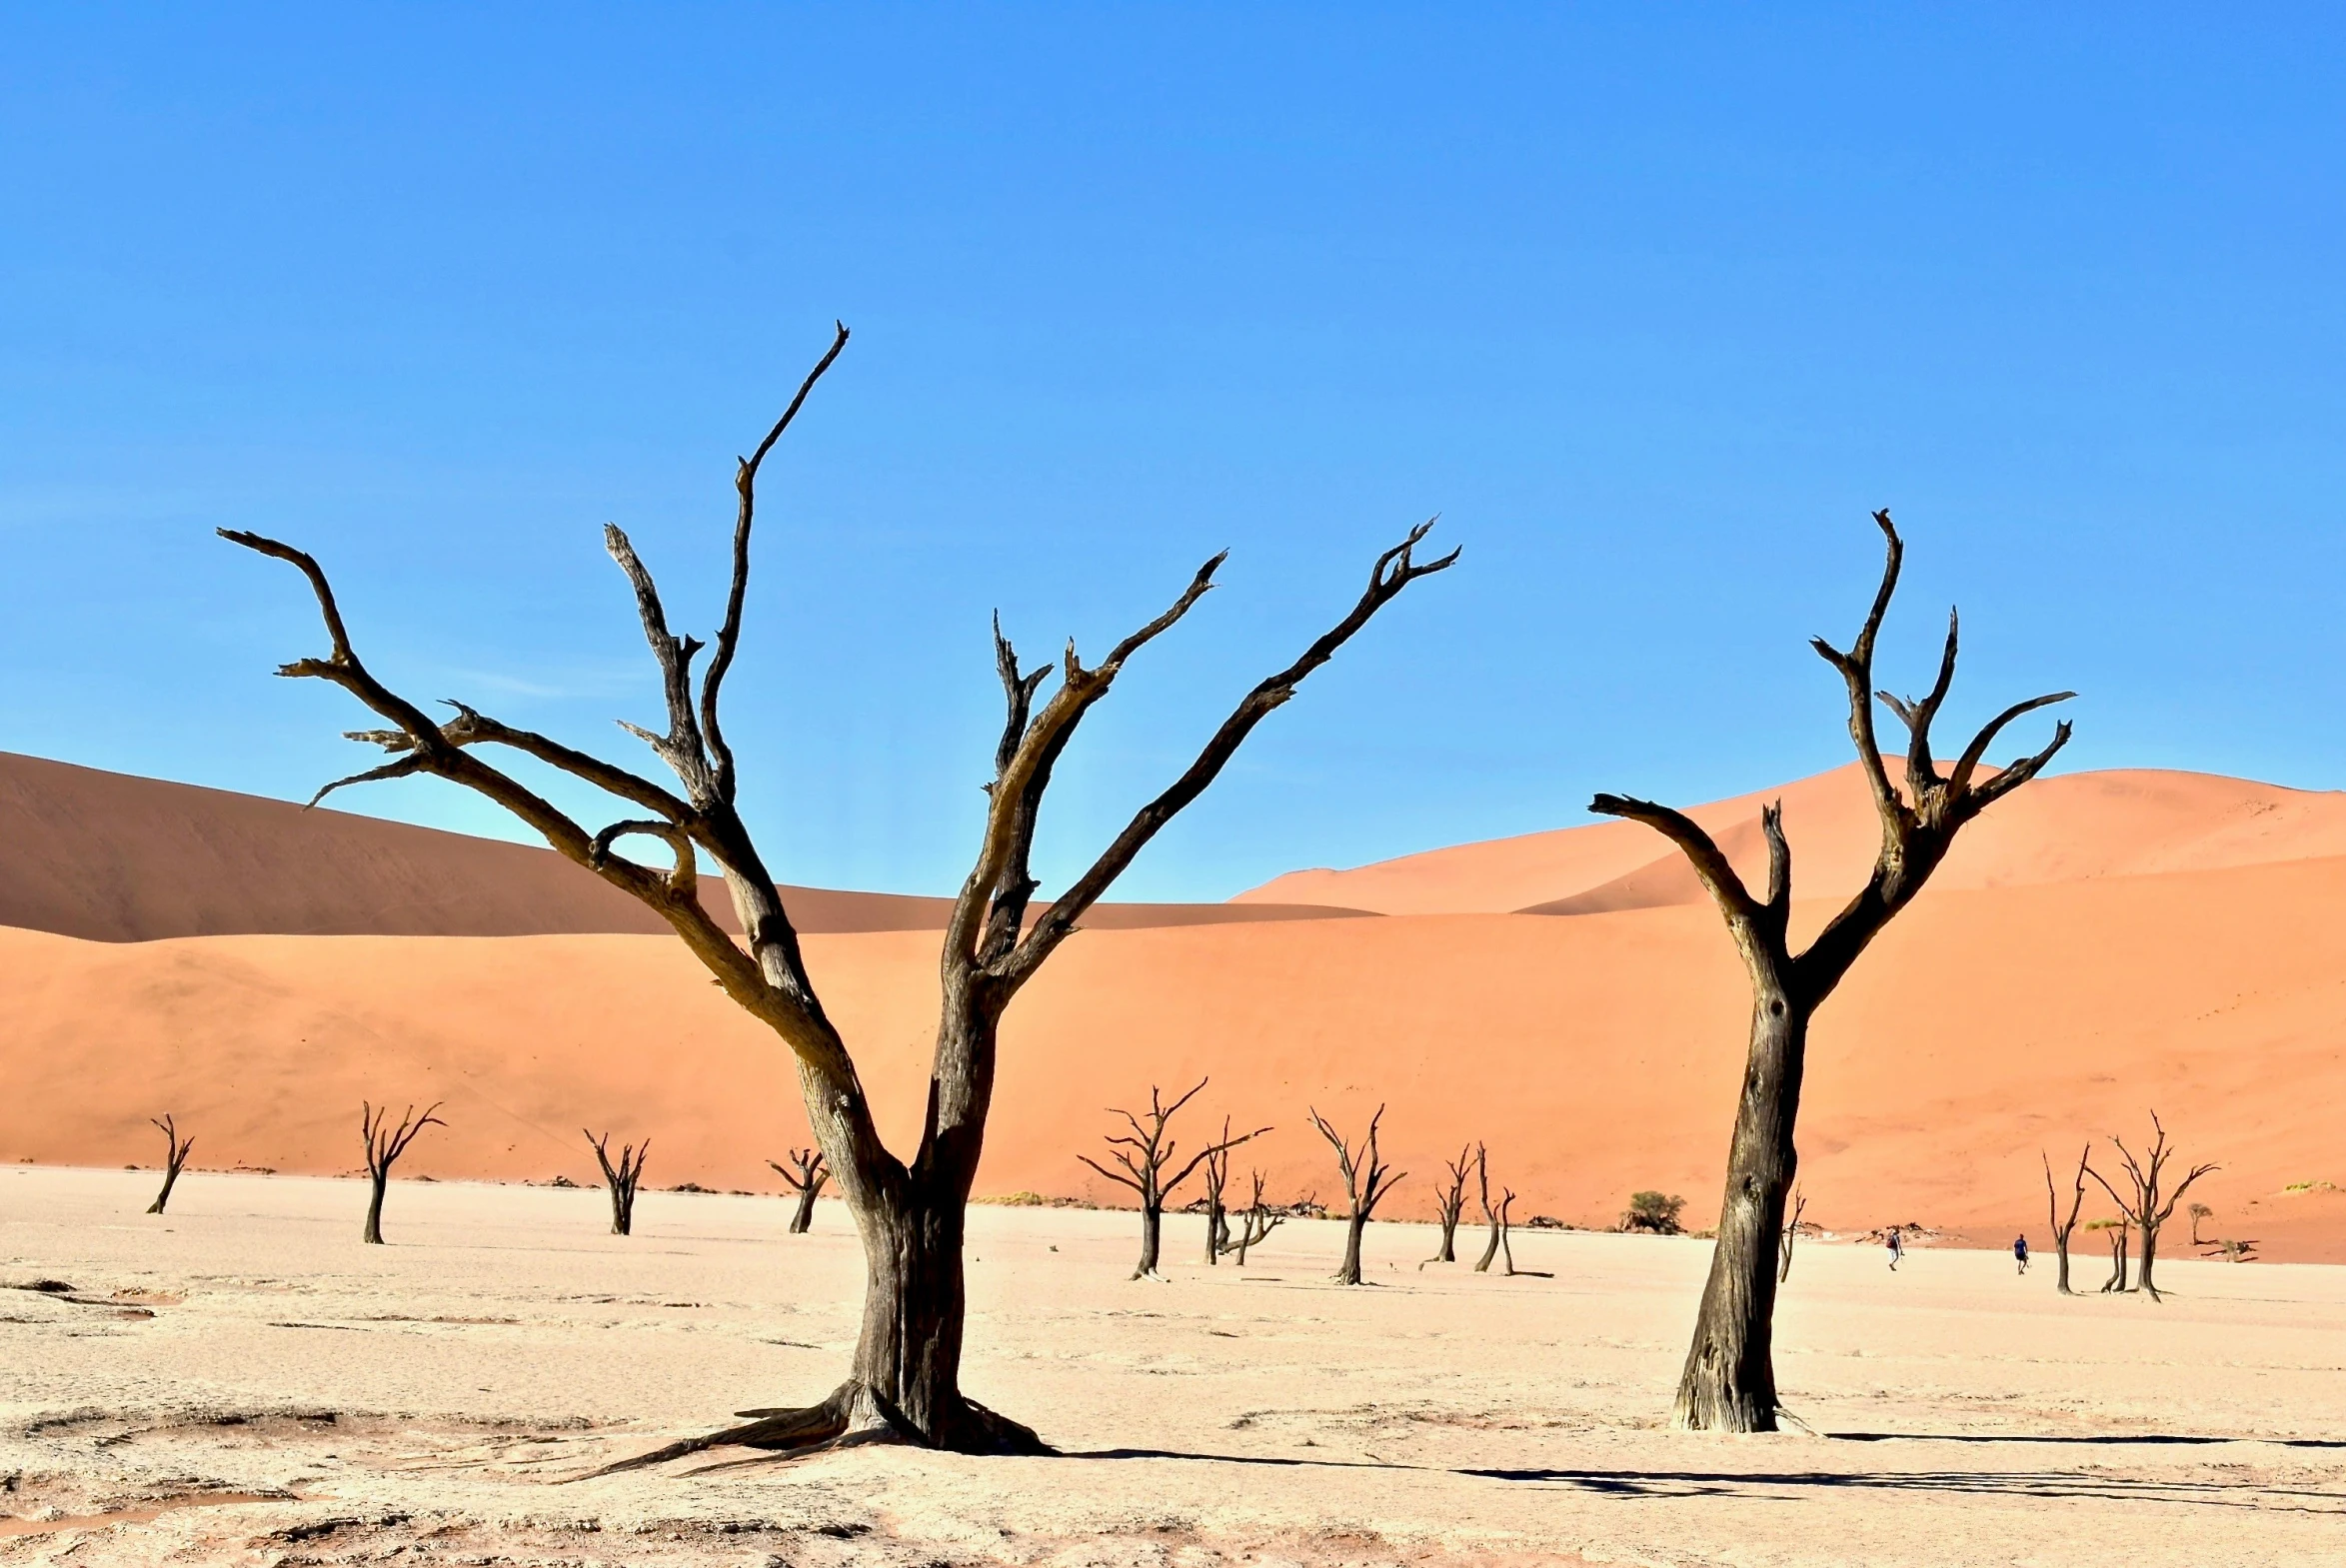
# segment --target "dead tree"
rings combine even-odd
[[[1478,1142],[1475,1146],[1475,1159],[1479,1202],[1488,1231],[1485,1249],[1474,1266],[1474,1272],[1487,1272],[1499,1252],[1502,1240],[1502,1229],[1500,1217],[1490,1199],[1487,1169],[1487,1155],[1485,1146]]]
[[[1217,1264],[1219,1256],[1232,1249],[1225,1196],[1230,1168],[1229,1150],[1241,1142],[1271,1129],[1265,1127],[1243,1137],[1231,1137],[1229,1119],[1225,1114],[1221,1142],[1206,1150],[1203,1157],[1203,1177],[1205,1189],[1206,1240],[1205,1261],[1210,1265]]]
[[[622,1156],[616,1167],[607,1155],[608,1132],[600,1136],[587,1129],[582,1129],[597,1157],[609,1192],[613,1212],[612,1233],[623,1236],[632,1235],[632,1214],[642,1170],[648,1156],[649,1138],[640,1146],[623,1144]]]
[[[1162,1102],[1160,1091],[1154,1084],[1146,1120],[1130,1111],[1111,1106],[1111,1113],[1125,1117],[1133,1131],[1106,1137],[1112,1157],[1123,1170],[1112,1170],[1087,1156],[1078,1159],[1111,1180],[1132,1188],[1141,1197],[1142,1251],[1132,1279],[1158,1278],[1165,1199],[1210,1156],[1247,1141],[1269,1129],[1261,1128],[1209,1146],[1195,1154],[1169,1179],[1163,1172],[1175,1156],[1176,1144],[1166,1136],[1170,1121],[1207,1082],[1203,1079],[1169,1105]]]
[[[1747,968],[1753,995],[1746,1068],[1730,1148],[1716,1243],[1694,1333],[1673,1407],[1673,1425],[1688,1429],[1774,1431],[1778,1404],[1772,1362],[1775,1249],[1797,1163],[1795,1128],[1809,1021],[1874,936],[1918,893],[1965,823],[2036,776],[2066,742],[2071,728],[2062,722],[2044,749],[1997,772],[1980,770],[1985,751],[2012,720],[2074,694],[2057,693],[2020,702],[1987,722],[1944,777],[1933,759],[1930,732],[1954,675],[1958,641],[1953,613],[1935,683],[1919,702],[1878,695],[1908,728],[1904,794],[1892,783],[1874,730],[1872,666],[1875,640],[1900,575],[1902,543],[1886,511],[1873,516],[1886,541],[1887,561],[1876,595],[1852,649],[1844,654],[1818,638],[1811,645],[1844,679],[1849,731],[1881,824],[1881,846],[1867,883],[1800,954],[1790,949],[1791,857],[1777,804],[1760,814],[1770,862],[1765,893],[1755,898],[1709,833],[1677,809],[1613,793],[1595,796],[1591,811],[1646,822],[1677,844],[1721,911]]]
[[[158,1215],[164,1213],[176,1182],[192,1147],[192,1136],[183,1140],[177,1132],[172,1114],[167,1113],[162,1119],[151,1119],[151,1123],[164,1132],[167,1140],[167,1161],[163,1183],[157,1195],[145,1212]]]
[[[2171,1190],[2165,1190],[2166,1166],[2174,1154],[2155,1111],[2151,1113],[2156,1138],[2139,1162],[2122,1140],[2113,1135],[2110,1140],[2120,1153],[2128,1193],[2122,1195],[2110,1181],[2088,1166],[2088,1172],[2116,1202],[2123,1216],[2140,1234],[2141,1250],[2135,1286],[2155,1301],[2162,1299],[2153,1279],[2158,1235],[2185,1192],[2198,1178],[2221,1167],[2211,1163],[2193,1166]]]
[[[380,1221],[388,1184],[393,1166],[427,1125],[448,1125],[434,1114],[442,1102],[435,1102],[418,1118],[411,1102],[396,1129],[388,1123],[388,1106],[378,1109],[363,1101],[362,1134],[371,1190],[362,1240],[368,1244],[383,1244]]]
[[[1498,1245],[1503,1262],[1503,1274],[1512,1278],[1517,1272],[1511,1256],[1511,1205],[1516,1196],[1511,1190],[1502,1188],[1502,1196],[1497,1208],[1496,1224]]]
[[[1795,1188],[1790,1214],[1782,1229],[1780,1240],[1780,1255],[1776,1278],[1779,1284],[1788,1280],[1791,1269],[1794,1248],[1805,1205],[1804,1197]]]
[[[2084,1228],[2089,1232],[2099,1230],[2107,1232],[2112,1254],[2112,1273],[2100,1288],[2099,1293],[2122,1293],[2128,1290],[2127,1271],[2130,1232],[2128,1222],[2122,1218],[2089,1221]]]
[[[1177,780],[1145,805],[1050,906],[1034,912],[1031,850],[1045,791],[1082,719],[1108,695],[1129,659],[1180,620],[1209,589],[1221,556],[1202,567],[1170,607],[1087,668],[1069,648],[1056,693],[1036,703],[1051,666],[1024,673],[998,628],[994,650],[1007,704],[978,855],[948,918],[941,954],[941,1009],[922,1136],[909,1162],[884,1145],[849,1047],[821,1001],[774,878],[737,806],[736,755],[720,724],[720,692],[743,635],[759,468],[848,340],[844,326],[780,419],[738,469],[729,590],[714,644],[673,632],[652,576],[618,527],[606,527],[605,545],[628,579],[664,687],[665,731],[633,730],[676,777],[676,788],[462,705],[442,724],[382,683],[358,658],[325,573],[309,555],[254,533],[227,532],[231,542],[294,566],[308,580],[331,640],[331,653],[284,666],[281,675],[324,679],[350,694],[391,727],[356,734],[392,753],[392,760],[349,781],[435,776],[480,792],[538,831],[555,850],[642,902],[668,922],[731,998],[772,1030],[794,1057],[814,1132],[865,1242],[867,1286],[863,1323],[846,1382],[815,1406],[756,1410],[741,1424],[626,1462],[632,1468],[723,1444],[794,1450],[854,1434],[857,1442],[896,1439],[966,1452],[1036,1452],[1044,1447],[1034,1431],[970,1401],[958,1386],[966,1310],[961,1244],[994,1086],[999,1025],[1006,1007],[1156,834],[1211,784],[1253,729],[1412,582],[1452,565],[1456,553],[1420,564],[1412,556],[1429,523],[1377,557],[1359,600],[1293,662],[1247,692]],[[482,756],[500,746],[626,802],[621,817],[593,831]],[[742,935],[724,927],[699,897],[702,856],[722,871]],[[644,864],[617,851],[626,837],[656,838],[672,863]],[[712,655],[695,691],[692,660],[706,648]]]
[[[1437,1190],[1436,1197],[1440,1237],[1437,1253],[1427,1261],[1455,1262],[1454,1236],[1462,1212],[1466,1175],[1472,1164],[1472,1146],[1463,1146],[1456,1161],[1445,1161],[1446,1184]]]
[[[2195,1248],[2208,1244],[2199,1234],[2203,1222],[2215,1216],[2213,1209],[2203,1203],[2195,1202],[2190,1204],[2187,1211],[2191,1221],[2190,1242]]]
[[[769,1166],[781,1174],[788,1188],[797,1195],[798,1201],[787,1232],[791,1234],[805,1234],[810,1230],[816,1199],[829,1178],[825,1155],[820,1148],[792,1148],[788,1155],[790,1167],[768,1159]]]
[[[1264,1181],[1260,1171],[1250,1171],[1252,1194],[1249,1205],[1242,1215],[1234,1250],[1237,1267],[1244,1267],[1248,1250],[1263,1240],[1286,1217],[1273,1209],[1265,1202],[1263,1194]]]
[[[2090,1141],[2082,1151],[2075,1178],[2071,1206],[2065,1219],[2061,1216],[2048,1156],[2040,1149],[2040,1159],[2043,1163],[2048,1195],[2048,1221],[2055,1245],[2057,1264],[2057,1291],[2063,1294],[2071,1294],[2069,1249],[2072,1235],[2076,1227],[2084,1193],[2090,1155]]]
[[[1380,1104],[1370,1121],[1364,1141],[1355,1149],[1312,1108],[1310,1118],[1334,1151],[1344,1180],[1349,1207],[1345,1249],[1335,1280],[1348,1286],[1361,1283],[1361,1242],[1365,1225],[1370,1221],[1375,1205],[1407,1172],[1391,1173],[1378,1155],[1378,1124],[1385,1107]]]

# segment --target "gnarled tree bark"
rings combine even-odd
[[[786,1184],[797,1196],[797,1203],[787,1231],[791,1234],[805,1234],[810,1230],[816,1199],[829,1178],[825,1156],[819,1148],[794,1148],[788,1152],[790,1167],[771,1160],[766,1162],[783,1177]]]
[[[1361,1249],[1364,1227],[1372,1217],[1374,1206],[1407,1172],[1391,1173],[1378,1154],[1378,1126],[1385,1107],[1381,1103],[1372,1116],[1362,1143],[1356,1149],[1312,1108],[1310,1119],[1336,1153],[1349,1204],[1345,1249],[1335,1280],[1346,1285],[1361,1284]]]
[[[649,1138],[640,1146],[623,1144],[622,1156],[616,1165],[608,1156],[607,1145],[609,1132],[599,1136],[587,1129],[582,1129],[597,1156],[611,1201],[613,1214],[612,1233],[623,1236],[632,1235],[632,1213],[642,1172],[648,1156]]]
[[[280,675],[323,679],[350,694],[392,728],[355,734],[393,754],[393,760],[339,784],[430,775],[481,792],[538,831],[554,849],[650,907],[668,922],[734,1001],[769,1027],[793,1054],[812,1126],[864,1242],[868,1280],[863,1325],[845,1384],[815,1407],[744,1412],[749,1422],[626,1461],[631,1468],[729,1443],[772,1449],[890,1438],[968,1452],[1040,1451],[1036,1433],[969,1400],[959,1383],[965,1312],[962,1238],[994,1086],[1000,1020],[1009,1003],[1154,836],[1210,784],[1252,730],[1411,582],[1450,566],[1456,553],[1422,564],[1412,556],[1430,523],[1378,556],[1358,602],[1294,662],[1249,690],[1179,778],[1144,807],[1061,896],[1030,922],[1032,839],[1052,773],[1085,716],[1109,693],[1129,658],[1180,620],[1209,589],[1221,556],[1204,565],[1171,607],[1087,668],[1069,646],[1054,695],[1036,705],[1050,665],[1026,673],[997,627],[994,652],[1008,703],[979,853],[950,915],[941,953],[941,1006],[923,1136],[909,1161],[882,1142],[851,1051],[820,1000],[775,881],[737,807],[737,758],[721,727],[720,694],[743,633],[759,468],[848,341],[844,326],[782,416],[737,470],[731,577],[723,620],[712,644],[673,632],[654,582],[624,532],[607,525],[605,544],[631,585],[666,696],[666,731],[630,728],[676,777],[674,788],[463,705],[443,724],[378,680],[357,655],[325,573],[308,554],[253,533],[222,531],[231,542],[295,566],[309,582],[331,641],[330,654],[283,666]],[[631,812],[594,832],[483,757],[501,746],[615,796]],[[697,884],[704,855],[722,872],[745,938],[737,941],[702,907]],[[657,838],[672,862],[658,867],[616,852],[624,837]],[[706,648],[711,657],[695,691],[693,660]]]
[[[1892,784],[1874,734],[1872,668],[1875,639],[1897,584],[1903,545],[1886,511],[1873,518],[1886,540],[1886,562],[1879,588],[1856,641],[1846,654],[1817,638],[1811,644],[1845,681],[1849,730],[1881,823],[1881,845],[1868,882],[1801,954],[1789,950],[1791,856],[1775,804],[1761,811],[1770,867],[1764,896],[1755,898],[1708,833],[1680,811],[1650,801],[1610,794],[1596,795],[1591,811],[1646,822],[1678,844],[1724,917],[1747,968],[1753,995],[1746,1070],[1733,1131],[1713,1259],[1673,1410],[1673,1425],[1691,1430],[1774,1431],[1778,1402],[1771,1360],[1776,1248],[1797,1161],[1795,1129],[1809,1020],[1876,934],[1918,893],[1964,823],[2036,776],[2071,735],[2063,722],[2043,750],[1984,778],[1979,767],[1988,748],[2011,721],[2074,694],[2052,694],[2016,704],[1987,723],[1944,777],[1932,757],[1929,733],[1955,673],[1958,628],[1952,611],[1936,682],[1919,703],[1877,694],[1909,730],[1904,794]]]
[[[419,1119],[411,1102],[396,1129],[388,1123],[388,1106],[378,1109],[363,1101],[362,1128],[366,1167],[370,1180],[370,1199],[361,1240],[367,1244],[383,1244],[381,1217],[392,1167],[426,1125],[447,1125],[436,1116],[439,1101],[428,1107]]]
[[[157,1195],[145,1212],[158,1215],[163,1214],[192,1146],[192,1136],[184,1139],[178,1135],[172,1114],[168,1113],[161,1119],[151,1119],[151,1123],[164,1132],[167,1140],[167,1162],[163,1183]]]

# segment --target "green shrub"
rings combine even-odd
[[[1628,1207],[1621,1216],[1620,1227],[1623,1231],[1639,1231],[1658,1234],[1679,1234],[1682,1230],[1679,1217],[1685,1201],[1683,1197],[1652,1190],[1641,1190],[1631,1194]]]

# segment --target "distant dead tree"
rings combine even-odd
[[[2141,1234],[2141,1252],[2136,1274],[2136,1287],[2156,1301],[2162,1299],[2153,1279],[2158,1234],[2187,1189],[2199,1178],[2221,1167],[2213,1163],[2194,1166],[2169,1190],[2165,1189],[2166,1167],[2174,1155],[2155,1110],[2151,1114],[2156,1137],[2139,1162],[2122,1140],[2113,1135],[2110,1140],[2119,1152],[2124,1171],[2125,1194],[2090,1166],[2088,1172],[2116,1202],[2124,1218]]]
[[[1345,1285],[1361,1284],[1360,1254],[1363,1230],[1371,1218],[1375,1204],[1407,1173],[1390,1173],[1378,1154],[1378,1124],[1385,1108],[1381,1103],[1369,1122],[1365,1138],[1356,1149],[1312,1108],[1310,1118],[1334,1151],[1344,1180],[1349,1207],[1345,1249],[1335,1280]]]
[[[843,325],[788,407],[735,474],[736,510],[724,617],[713,644],[673,632],[653,578],[620,528],[606,526],[605,546],[626,577],[663,684],[665,732],[630,727],[676,778],[674,787],[459,704],[444,724],[381,682],[358,657],[326,574],[310,555],[259,534],[223,530],[223,538],[300,570],[314,594],[332,649],[280,668],[283,676],[320,678],[352,695],[389,727],[354,733],[393,759],[342,784],[430,775],[475,790],[537,830],[556,851],[644,904],[673,927],[730,998],[774,1032],[792,1053],[815,1134],[866,1245],[867,1289],[862,1326],[846,1381],[813,1407],[757,1410],[742,1424],[622,1462],[632,1469],[726,1444],[789,1451],[855,1434],[858,1443],[890,1439],[959,1452],[1043,1452],[1033,1430],[972,1402],[958,1386],[966,1316],[963,1246],[967,1210],[995,1085],[1000,1020],[1015,997],[1164,826],[1207,788],[1255,728],[1411,583],[1451,566],[1456,553],[1419,564],[1413,557],[1431,522],[1377,556],[1359,599],[1294,661],[1249,689],[1173,783],[1146,804],[1053,902],[1037,909],[1031,851],[1045,792],[1083,718],[1109,694],[1128,660],[1182,619],[1209,590],[1221,556],[1201,567],[1170,606],[1088,668],[1069,649],[1056,693],[1037,702],[1052,666],[1025,673],[998,628],[993,649],[1007,705],[978,854],[946,923],[941,955],[941,1010],[923,1130],[909,1162],[885,1146],[849,1046],[821,1000],[779,888],[737,805],[737,758],[720,725],[720,690],[742,640],[759,469],[849,339]],[[502,747],[623,801],[625,816],[592,830],[483,755]],[[703,857],[723,872],[741,935],[722,924],[699,894]],[[662,866],[617,852],[629,837],[655,838],[672,859]],[[712,653],[695,691],[693,659]]]
[[[1210,1265],[1216,1264],[1220,1255],[1232,1250],[1225,1196],[1230,1169],[1230,1150],[1240,1143],[1270,1130],[1267,1126],[1251,1134],[1233,1137],[1230,1131],[1230,1117],[1224,1116],[1221,1141],[1206,1150],[1203,1157],[1206,1229],[1205,1261]]]
[[[829,1178],[825,1155],[820,1148],[794,1148],[788,1151],[789,1167],[769,1159],[766,1163],[782,1176],[788,1188],[796,1194],[798,1200],[787,1233],[800,1234],[809,1233],[817,1197]]]
[[[1511,1277],[1518,1272],[1513,1262],[1511,1251],[1511,1205],[1517,1195],[1502,1186],[1502,1195],[1496,1210],[1496,1235],[1503,1266],[1504,1275]]]
[[[1904,794],[1891,783],[1875,733],[1872,665],[1876,637],[1898,581],[1903,547],[1887,511],[1873,514],[1888,551],[1880,586],[1856,640],[1847,654],[1816,638],[1811,646],[1843,677],[1849,731],[1881,824],[1881,843],[1870,879],[1801,953],[1790,948],[1791,856],[1777,804],[1760,813],[1770,864],[1764,896],[1755,897],[1706,829],[1675,809],[1643,799],[1600,793],[1591,811],[1646,822],[1676,843],[1724,916],[1748,971],[1753,998],[1745,1073],[1729,1153],[1716,1245],[1671,1419],[1679,1429],[1775,1431],[1778,1402],[1771,1356],[1776,1250],[1796,1165],[1795,1128],[1809,1021],[1874,936],[1918,893],[1965,823],[2036,776],[2071,735],[2065,722],[2042,751],[1982,777],[1979,764],[2003,727],[2027,713],[2073,695],[2060,692],[2016,704],[1985,724],[1944,778],[1934,764],[1929,734],[1954,677],[1958,643],[1953,613],[1935,683],[1919,703],[1878,695],[1908,728]]]
[[[2043,1163],[2048,1197],[2048,1221],[2055,1246],[2057,1262],[2057,1291],[2063,1294],[2074,1294],[2070,1281],[2070,1247],[2071,1237],[2077,1225],[2088,1174],[2091,1145],[2089,1141],[2082,1151],[2075,1176],[2071,1205],[2065,1220],[2061,1215],[2048,1155],[2040,1148],[2040,1159]]]
[[[1454,1237],[1461,1216],[1467,1174],[1473,1163],[1473,1146],[1464,1144],[1456,1161],[1445,1161],[1445,1182],[1436,1192],[1437,1214],[1440,1231],[1437,1252],[1429,1261],[1455,1262]]]
[[[2083,1228],[2088,1232],[2107,1231],[2112,1257],[2112,1273],[2100,1288],[2099,1293],[2120,1293],[2128,1290],[2127,1271],[2130,1232],[2128,1222],[2123,1217],[2088,1221]]]
[[[1249,1248],[1261,1242],[1285,1218],[1264,1201],[1264,1179],[1260,1171],[1249,1171],[1252,1193],[1250,1202],[1240,1218],[1240,1225],[1234,1249],[1236,1265],[1243,1268]]]
[[[1475,1146],[1475,1164],[1479,1203],[1488,1231],[1485,1249],[1474,1266],[1474,1272],[1487,1272],[1499,1252],[1502,1240],[1501,1216],[1490,1200],[1486,1146],[1479,1142]]]
[[[151,1119],[151,1123],[164,1132],[167,1140],[167,1161],[163,1183],[157,1195],[145,1212],[158,1215],[164,1213],[176,1182],[192,1147],[192,1136],[183,1140],[177,1132],[172,1114],[167,1113],[162,1119]]]
[[[610,1197],[613,1212],[612,1233],[624,1236],[631,1235],[633,1208],[642,1171],[648,1155],[649,1138],[640,1146],[623,1144],[622,1156],[615,1167],[607,1153],[608,1132],[600,1136],[587,1129],[582,1129],[597,1156]]]
[[[1152,1085],[1150,1107],[1145,1117],[1115,1106],[1110,1112],[1125,1117],[1132,1131],[1105,1137],[1120,1170],[1113,1170],[1086,1155],[1077,1158],[1107,1178],[1135,1190],[1141,1201],[1142,1249],[1133,1280],[1158,1277],[1164,1205],[1167,1197],[1210,1156],[1243,1143],[1269,1129],[1260,1128],[1211,1145],[1195,1154],[1169,1179],[1163,1172],[1176,1154],[1176,1144],[1167,1136],[1170,1120],[1209,1081],[1204,1078],[1170,1104],[1163,1103],[1159,1087]]]
[[[362,1240],[368,1244],[383,1244],[380,1221],[392,1166],[427,1125],[448,1125],[434,1114],[442,1102],[435,1102],[418,1118],[411,1102],[396,1129],[388,1123],[388,1106],[378,1109],[363,1101],[362,1134],[371,1191]]]
[[[1795,1187],[1789,1216],[1783,1227],[1780,1239],[1780,1258],[1776,1277],[1779,1284],[1788,1280],[1791,1269],[1794,1248],[1805,1205],[1804,1198]]]

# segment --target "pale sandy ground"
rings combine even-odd
[[[2047,1266],[2019,1280],[2005,1256],[1923,1250],[1893,1277],[1873,1248],[1805,1248],[1778,1317],[1788,1403],[1822,1435],[1729,1439],[1670,1434],[1661,1423],[1705,1259],[1704,1243],[1575,1233],[1522,1235],[1517,1259],[1553,1278],[1476,1276],[1458,1266],[1417,1269],[1431,1233],[1417,1224],[1371,1228],[1369,1289],[1326,1284],[1338,1227],[1290,1222],[1244,1271],[1194,1263],[1199,1220],[1170,1220],[1171,1283],[1128,1283],[1135,1220],[1121,1213],[981,1208],[972,1217],[969,1388],[1038,1427],[1065,1457],[1007,1462],[883,1450],[555,1483],[751,1405],[816,1398],[839,1377],[854,1330],[861,1257],[839,1207],[826,1203],[811,1237],[786,1237],[777,1200],[647,1193],[636,1238],[611,1238],[600,1192],[401,1182],[387,1212],[388,1248],[356,1243],[363,1187],[326,1178],[188,1176],[167,1219],[141,1216],[152,1175],[29,1167],[0,1171],[0,1282],[67,1281],[74,1297],[0,1291],[0,1467],[15,1523],[0,1523],[0,1562],[145,1563],[1373,1563],[1465,1560],[1682,1564],[2337,1564],[2346,1551],[2346,1267],[2167,1263],[2170,1300],[2056,1297]],[[60,1518],[155,1509],[155,1518],[60,1529]]]

